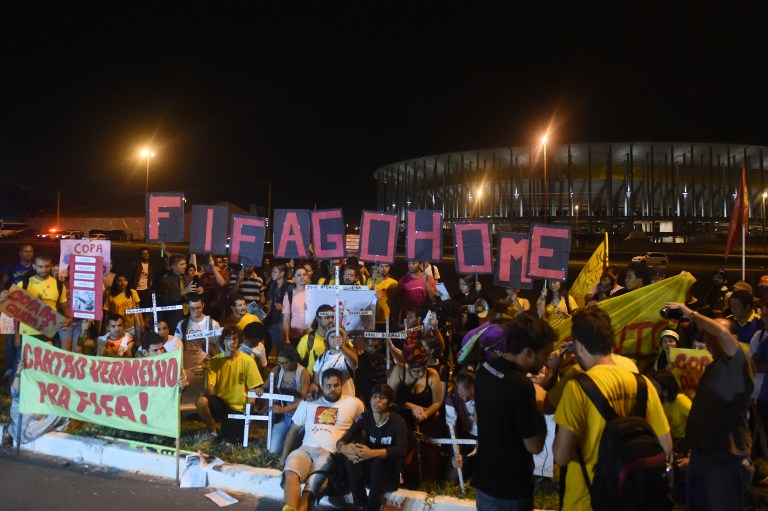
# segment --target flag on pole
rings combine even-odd
[[[744,164],[742,166],[740,181],[736,199],[734,203],[733,211],[730,224],[730,228],[725,250],[725,259],[728,258],[733,242],[736,237],[737,233],[741,232],[743,242],[745,241],[746,231],[748,228],[748,193],[746,181],[746,170]]]
[[[584,297],[599,283],[600,278],[608,264],[608,252],[607,231],[604,240],[600,243],[593,254],[582,269],[571,287],[570,292],[574,299],[579,306],[585,306]]]

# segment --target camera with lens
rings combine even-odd
[[[683,318],[682,310],[678,309],[672,309],[669,307],[665,307],[660,310],[660,314],[662,318],[669,320],[679,320]]]

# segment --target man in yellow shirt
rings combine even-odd
[[[315,360],[321,356],[325,350],[325,340],[328,330],[333,328],[335,319],[333,315],[326,315],[334,310],[331,305],[324,304],[319,306],[316,312],[316,316],[311,325],[309,333],[303,336],[297,347],[298,354],[301,358],[301,365],[305,367],[311,376],[313,376],[313,368]]]
[[[236,293],[231,296],[229,300],[230,310],[230,314],[224,319],[223,326],[234,326],[243,331],[248,324],[260,321],[258,317],[247,312],[246,300],[242,294]]]
[[[394,307],[397,293],[397,281],[389,276],[390,264],[382,263],[374,266],[374,286],[377,296],[377,304],[375,321],[378,329],[384,330],[387,317],[392,322],[391,311]]]
[[[228,326],[223,329],[222,334],[225,350],[212,358],[206,357],[203,366],[207,374],[206,393],[198,398],[196,404],[197,411],[214,441],[223,439],[229,443],[236,444],[241,442],[243,437],[244,421],[226,417],[231,413],[243,413],[247,402],[255,405],[255,400],[249,400],[247,393],[264,384],[254,360],[237,349],[242,340],[242,331],[233,326]],[[220,421],[222,425],[221,431],[217,430],[215,421]]]
[[[66,322],[62,325],[62,329],[67,329],[72,322],[67,295],[67,290],[64,284],[59,285],[56,279],[51,275],[52,261],[49,256],[40,254],[35,258],[33,266],[35,274],[19,283],[28,293],[43,301],[50,307],[65,316]],[[19,333],[17,346],[20,346],[20,335],[32,335],[51,344],[52,340],[45,337],[40,332],[28,325],[21,323],[19,327]]]
[[[577,381],[572,381],[567,384],[554,416],[559,427],[553,446],[554,460],[558,466],[567,468],[562,510],[592,510],[590,495],[577,455],[578,448],[584,459],[587,473],[593,477],[601,439],[606,421]],[[635,376],[630,370],[616,365],[610,354],[614,343],[610,320],[606,312],[594,306],[575,311],[572,317],[572,336],[576,360],[594,382],[602,394],[608,398],[611,406],[618,415],[627,416],[635,404],[638,384]],[[658,395],[653,385],[646,379],[648,399],[645,417],[656,435],[667,456],[673,450],[669,426]]]

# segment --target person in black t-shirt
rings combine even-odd
[[[546,434],[546,425],[544,417],[537,407],[537,391],[526,373],[537,373],[551,353],[556,334],[544,320],[524,314],[512,319],[506,329],[506,353],[492,360],[484,362],[478,372],[475,385],[475,394],[478,434],[478,447],[471,484],[477,489],[477,509],[481,511],[491,509],[515,509],[520,511],[533,509],[533,454],[542,451]]]
[[[361,415],[356,418],[354,423],[337,444],[338,451],[345,456],[346,466],[355,505],[366,510],[378,511],[382,508],[384,492],[394,491],[398,488],[403,459],[406,453],[406,441],[407,429],[404,419],[392,410],[396,393],[385,383],[373,387],[370,398],[370,407]],[[365,486],[370,487],[370,494],[366,497]]]

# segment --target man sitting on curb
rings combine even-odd
[[[248,400],[247,393],[262,385],[263,381],[254,360],[238,350],[242,337],[242,331],[233,326],[223,328],[222,335],[225,351],[211,358],[207,355],[202,365],[207,373],[207,382],[205,395],[198,397],[196,404],[197,411],[214,441],[224,440],[228,443],[234,444],[243,441],[244,421],[235,419],[230,420],[227,416],[232,413],[240,414],[244,412],[246,403],[255,404],[255,399]],[[221,422],[222,426],[221,431],[216,428],[216,421]]]
[[[364,411],[364,406],[357,397],[342,395],[342,374],[338,369],[330,368],[323,372],[321,392],[321,397],[313,401],[301,401],[293,416],[293,424],[286,437],[279,466],[284,468],[282,478],[285,502],[283,511],[312,511],[315,499],[322,490],[327,477],[327,473],[333,469],[332,453],[337,453],[337,444],[344,434],[351,426],[355,418]],[[302,428],[304,429],[304,436],[301,446],[291,451]],[[301,486],[305,482],[303,492]]]

